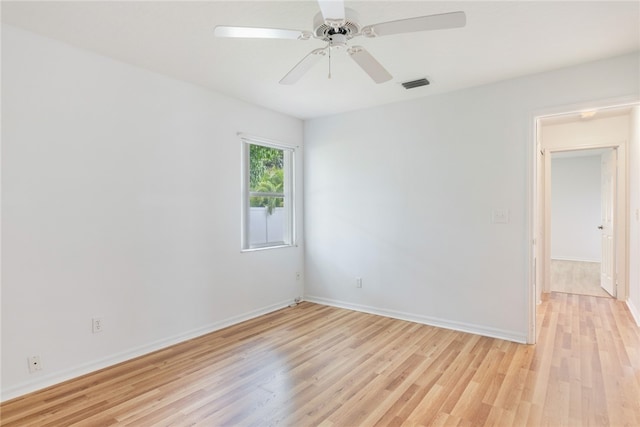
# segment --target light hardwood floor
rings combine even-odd
[[[152,426],[234,426],[238,425],[337,426],[443,425],[448,426],[537,426],[640,425],[640,333],[624,304],[613,299],[553,293],[538,307],[539,338],[537,346],[525,345],[309,303],[282,310],[3,404],[1,408],[2,426],[102,426],[109,425]]]

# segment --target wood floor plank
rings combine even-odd
[[[625,305],[614,299],[551,293],[538,308],[538,344],[530,346],[310,303],[284,309],[8,402],[0,404],[0,425],[5,426],[249,426],[279,425],[292,426],[450,426],[515,425],[519,426],[640,425],[640,333]]]

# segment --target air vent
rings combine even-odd
[[[425,78],[421,79],[415,80],[414,81],[410,81],[402,83],[402,86],[406,89],[412,89],[418,87],[429,85],[431,83]]]

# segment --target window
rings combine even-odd
[[[252,137],[242,136],[243,168],[243,210],[243,219],[242,246],[243,250],[249,250],[273,247],[290,246],[294,244],[294,184],[293,180],[294,172],[294,148]]]

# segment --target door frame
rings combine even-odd
[[[544,265],[544,217],[543,212],[544,204],[540,202],[542,194],[544,167],[544,151],[542,147],[540,121],[545,118],[556,116],[579,113],[586,110],[631,107],[636,106],[640,103],[640,99],[637,95],[633,95],[596,101],[590,101],[577,104],[558,106],[532,111],[530,115],[529,142],[527,169],[527,197],[529,206],[527,219],[528,235],[528,285],[527,294],[529,303],[527,313],[528,325],[527,344],[535,344],[537,340],[536,314],[537,306],[541,301]],[[619,196],[616,203],[623,207],[618,209],[618,214],[624,217],[620,229],[628,231],[628,215],[627,208],[629,199],[628,188],[628,157],[626,153],[626,140],[622,145],[624,153],[618,152],[618,176],[623,175],[617,192]],[[622,261],[625,269],[618,269],[623,282],[618,288],[617,299],[626,300],[628,292],[628,236],[624,235],[623,239],[618,239],[617,246],[623,246],[618,258]],[[605,143],[605,147],[585,147],[587,148],[607,148]],[[622,143],[618,140],[614,145]]]

